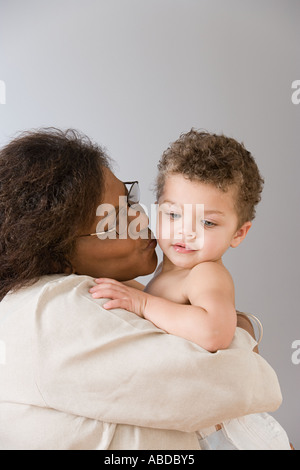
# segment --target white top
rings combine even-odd
[[[199,449],[196,430],[236,417],[263,411],[275,411],[281,403],[281,393],[276,375],[264,359],[252,352],[256,343],[245,331],[238,329],[231,349],[211,354],[192,343],[159,330],[151,323],[129,312],[119,309],[107,311],[102,306],[106,299],[94,300],[88,292],[94,280],[86,276],[60,276],[46,276],[34,285],[6,296],[0,304],[0,449]]]

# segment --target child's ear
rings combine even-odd
[[[230,246],[233,248],[237,247],[244,239],[246,236],[252,225],[253,224],[249,221],[247,222],[245,222],[241,228],[237,230],[237,231],[232,239],[231,244]]]

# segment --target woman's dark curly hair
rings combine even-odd
[[[244,145],[231,138],[221,135],[212,134],[193,129],[189,132],[181,135],[164,153],[158,165],[159,173],[156,182],[156,191],[157,201],[162,196],[166,179],[171,174],[181,174],[190,180],[194,180],[213,185],[225,193],[231,186],[237,188],[235,206],[238,217],[239,228],[246,222],[255,219],[255,207],[260,201],[264,183],[254,158]]]
[[[54,128],[49,128],[24,133],[0,150],[0,302],[8,292],[33,283],[44,275],[63,273],[72,270],[70,260],[75,248],[76,239],[82,228],[92,224],[104,190],[104,183],[103,167],[109,167],[109,159],[102,148],[94,144],[86,137],[73,130],[62,131]]]

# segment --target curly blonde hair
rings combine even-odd
[[[192,129],[188,133],[182,134],[178,140],[171,144],[169,148],[164,152],[158,166],[159,173],[156,182],[156,195],[158,201],[163,194],[166,178],[171,175],[180,174],[191,180],[213,185],[225,193],[231,186],[237,188],[235,205],[240,227],[246,222],[254,219],[256,214],[255,207],[260,201],[264,183],[254,158],[244,145],[231,138],[221,135],[211,134],[207,132]]]

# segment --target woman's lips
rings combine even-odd
[[[195,252],[197,250],[192,249],[186,245],[181,243],[179,244],[172,245],[174,250],[178,253],[188,254],[191,253]]]

